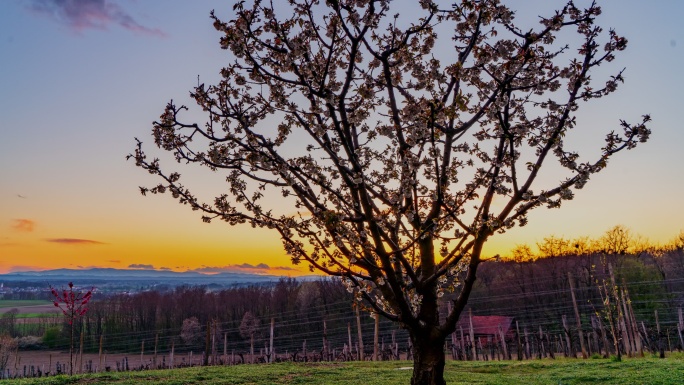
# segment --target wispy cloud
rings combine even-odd
[[[276,270],[293,271],[300,271],[297,269],[292,267],[284,266],[277,266],[275,267],[271,267],[272,270]]]
[[[127,267],[130,269],[145,270],[155,270],[154,266],[150,264],[131,264]]]
[[[44,267],[39,266],[23,265],[13,265],[9,267],[8,271],[11,272],[17,272],[36,271],[42,271],[47,269]]]
[[[121,260],[107,260],[106,262],[118,264],[119,263],[121,263]]]
[[[291,271],[298,271],[297,269],[290,267],[283,266],[271,267],[265,263],[261,263],[254,265],[247,263],[240,264],[236,264],[221,266],[203,266],[188,271],[190,271],[208,274],[227,273],[245,273],[266,274],[273,273],[274,270]]]
[[[107,0],[33,0],[29,8],[38,13],[44,14],[65,24],[74,31],[79,32],[88,29],[106,29],[110,24],[114,24],[133,32],[136,33],[165,37],[166,33],[156,28],[152,28],[141,25],[126,11],[120,5]]]
[[[61,244],[74,245],[102,245],[107,243],[93,240],[82,239],[68,238],[51,238],[45,240],[48,242]]]
[[[94,269],[100,268],[103,266],[95,265],[77,265],[76,268],[79,269],[83,270]]]
[[[256,265],[252,265],[248,263],[244,263],[239,265],[234,265],[235,267],[249,269],[268,269],[270,268],[269,265],[262,263],[260,263]]]
[[[36,222],[32,220],[23,218],[19,218],[21,219],[13,219],[11,223],[11,227],[14,231],[23,232],[33,232],[36,226]]]

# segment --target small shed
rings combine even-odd
[[[515,337],[516,333],[514,317],[497,315],[483,316],[473,316],[463,315],[457,324],[456,329],[457,337],[461,329],[466,337],[470,335],[470,323],[472,318],[472,329],[475,339],[484,342],[490,342],[499,341],[502,333],[506,341],[512,341]]]

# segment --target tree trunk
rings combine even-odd
[[[411,381],[411,385],[446,385],[444,378],[445,358],[444,346],[445,337],[430,337],[427,333],[415,332],[411,332],[411,336],[414,352],[414,356],[413,375]]]

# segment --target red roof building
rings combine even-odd
[[[475,338],[480,340],[490,342],[500,340],[500,333],[503,333],[505,340],[510,341],[515,339],[516,331],[513,317],[493,315],[491,316],[472,316],[472,325]],[[456,326],[456,335],[460,338],[460,329],[462,328],[464,336],[469,336],[470,332],[470,328],[471,316],[463,315]]]

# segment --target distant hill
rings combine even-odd
[[[90,269],[61,269],[38,271],[15,272],[6,274],[0,274],[0,282],[32,282],[49,283],[53,285],[59,285],[71,281],[81,286],[93,284],[99,286],[103,284],[116,285],[128,284],[138,286],[151,286],[163,284],[172,286],[187,285],[212,285],[227,286],[276,283],[281,277],[274,275],[262,275],[258,274],[225,272],[216,274],[206,274],[192,271],[182,272],[163,270],[132,269],[98,268]],[[310,276],[308,277],[298,277],[298,279],[309,280],[319,278]]]

